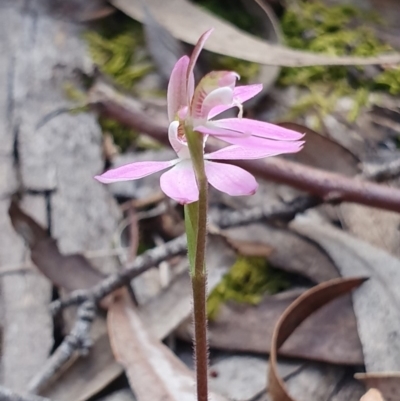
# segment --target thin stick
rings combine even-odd
[[[62,308],[81,303],[89,299],[93,300],[93,302],[98,302],[115,290],[123,286],[139,275],[170,257],[186,252],[186,237],[183,235],[170,241],[164,245],[149,250],[138,256],[132,264],[127,266],[125,270],[111,275],[104,279],[97,285],[88,290],[80,290],[74,291],[67,297],[63,300],[57,300],[51,303],[51,309],[53,314],[60,312]]]

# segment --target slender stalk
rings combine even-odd
[[[190,130],[187,134],[188,146],[190,151],[199,189],[199,201],[193,204],[189,205],[185,208],[185,216],[188,239],[188,243],[193,242],[188,247],[191,264],[191,276],[193,295],[194,346],[194,357],[196,369],[197,401],[208,401],[208,353],[207,330],[206,297],[207,275],[205,263],[205,255],[207,227],[208,184],[205,172],[203,153],[203,136]],[[194,254],[190,255],[194,250]]]
[[[205,179],[199,182],[200,195],[198,205],[198,222],[197,243],[195,259],[194,273],[192,276],[193,302],[194,316],[194,348],[196,369],[197,395],[198,401],[208,401],[208,352],[207,329],[206,298],[207,274],[205,263],[206,229],[207,225],[207,180]]]

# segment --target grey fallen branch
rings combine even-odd
[[[141,255],[137,256],[134,262],[123,271],[109,276],[97,285],[88,290],[80,290],[74,291],[67,297],[63,300],[54,301],[51,305],[51,309],[53,314],[60,312],[62,308],[84,302],[89,299],[95,302],[98,302],[117,289],[123,286],[136,277],[152,267],[155,266],[171,256],[177,255],[186,251],[186,237],[183,235],[167,243],[147,251]]]
[[[47,398],[46,398],[34,395],[28,394],[30,395],[20,395],[2,386],[0,386],[0,400],[3,401],[51,401]]]
[[[29,391],[33,393],[39,392],[53,377],[57,375],[77,351],[80,355],[85,355],[88,353],[92,343],[89,332],[91,324],[95,317],[96,310],[95,303],[91,300],[87,300],[79,306],[75,323],[70,333],[56,350],[50,357],[40,371],[33,377],[28,386]]]
[[[108,295],[117,289],[125,285],[148,269],[157,265],[163,261],[176,255],[184,253],[187,249],[186,236],[182,235],[162,245],[147,251],[136,258],[134,262],[123,271],[109,276],[98,284],[90,289],[73,291],[69,296],[63,299],[55,301],[51,304],[52,314],[58,314],[63,308],[84,302],[89,299],[95,302],[99,302]],[[233,212],[228,212],[215,219],[212,223],[223,228],[230,226],[235,226],[261,220],[271,220],[278,219],[288,221],[294,218],[297,213],[300,213],[321,203],[321,199],[307,196],[298,198],[289,204],[285,204],[273,207],[255,208],[243,211]]]

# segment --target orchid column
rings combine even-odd
[[[248,85],[236,87],[236,80],[240,77],[233,71],[214,71],[204,76],[195,89],[193,70],[199,54],[211,31],[210,29],[201,36],[190,58],[185,55],[177,62],[172,72],[168,87],[168,113],[170,124],[168,132],[170,142],[177,155],[176,159],[169,161],[137,162],[108,171],[96,177],[100,182],[107,183],[139,179],[156,172],[171,168],[160,177],[160,186],[165,194],[184,206],[191,281],[192,281],[195,336],[194,340],[197,392],[197,401],[208,401],[208,363],[206,301],[206,289],[207,273],[205,263],[205,255],[207,215],[207,200],[208,184],[221,191],[233,196],[253,195],[257,188],[257,182],[251,174],[241,168],[233,165],[211,161],[220,160],[256,159],[299,151],[303,144],[301,134],[269,123],[242,118],[242,103],[258,94],[262,89],[262,85]],[[204,154],[205,143],[209,134],[231,145],[209,154]],[[239,107],[239,118],[214,119],[222,112],[233,107]]]

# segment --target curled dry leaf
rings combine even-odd
[[[171,350],[163,344],[146,329],[135,307],[125,292],[121,292],[109,308],[107,318],[108,327],[111,345],[116,359],[123,365],[132,389],[138,401],[195,401],[195,395],[194,376],[187,366],[173,354]],[[210,394],[210,401],[226,401],[224,397]]]
[[[290,227],[319,245],[329,256],[335,264],[343,277],[361,276],[369,277],[368,282],[353,295],[353,304],[357,322],[358,330],[363,349],[365,367],[368,372],[400,371],[400,343],[394,340],[395,333],[400,333],[399,307],[400,303],[400,260],[392,255],[326,223],[322,223],[310,217],[299,217],[290,223]]]
[[[279,355],[342,365],[363,365],[362,349],[357,330],[357,325],[350,296],[346,295],[329,303],[316,312],[300,325],[279,351]],[[240,352],[269,353],[273,329],[284,310],[304,292],[300,290],[291,290],[286,292],[266,297],[257,306],[229,302],[221,307],[215,320],[209,323],[210,345],[213,348]],[[188,332],[181,327],[179,333],[189,340]]]
[[[278,350],[299,325],[305,319],[321,307],[333,300],[347,293],[361,285],[366,280],[363,278],[338,278],[321,284],[307,291],[303,294],[285,310],[275,327],[271,343],[270,364],[269,375],[268,379],[269,383],[269,392],[273,401],[294,401],[287,391],[285,387],[284,383],[278,374],[277,365],[277,354]]]
[[[340,57],[335,57],[307,52],[303,52],[272,44],[239,30],[234,26],[186,0],[172,0],[168,1],[147,0],[147,4],[153,15],[175,38],[194,45],[202,34],[212,27],[216,28],[211,38],[205,45],[206,50],[232,57],[267,65],[295,67],[299,66],[322,65],[357,65],[380,64],[392,64],[400,62],[400,54],[396,53],[367,58],[346,56]],[[133,18],[143,23],[145,17],[140,0],[112,0],[111,2],[114,6]]]
[[[354,377],[359,380],[366,385],[366,387],[370,390],[364,397],[371,392],[376,398],[368,398],[360,400],[361,401],[381,401],[398,401],[400,398],[400,372],[391,372],[375,373],[371,372],[369,373],[357,373]],[[382,398],[377,398],[378,397],[377,392]]]

